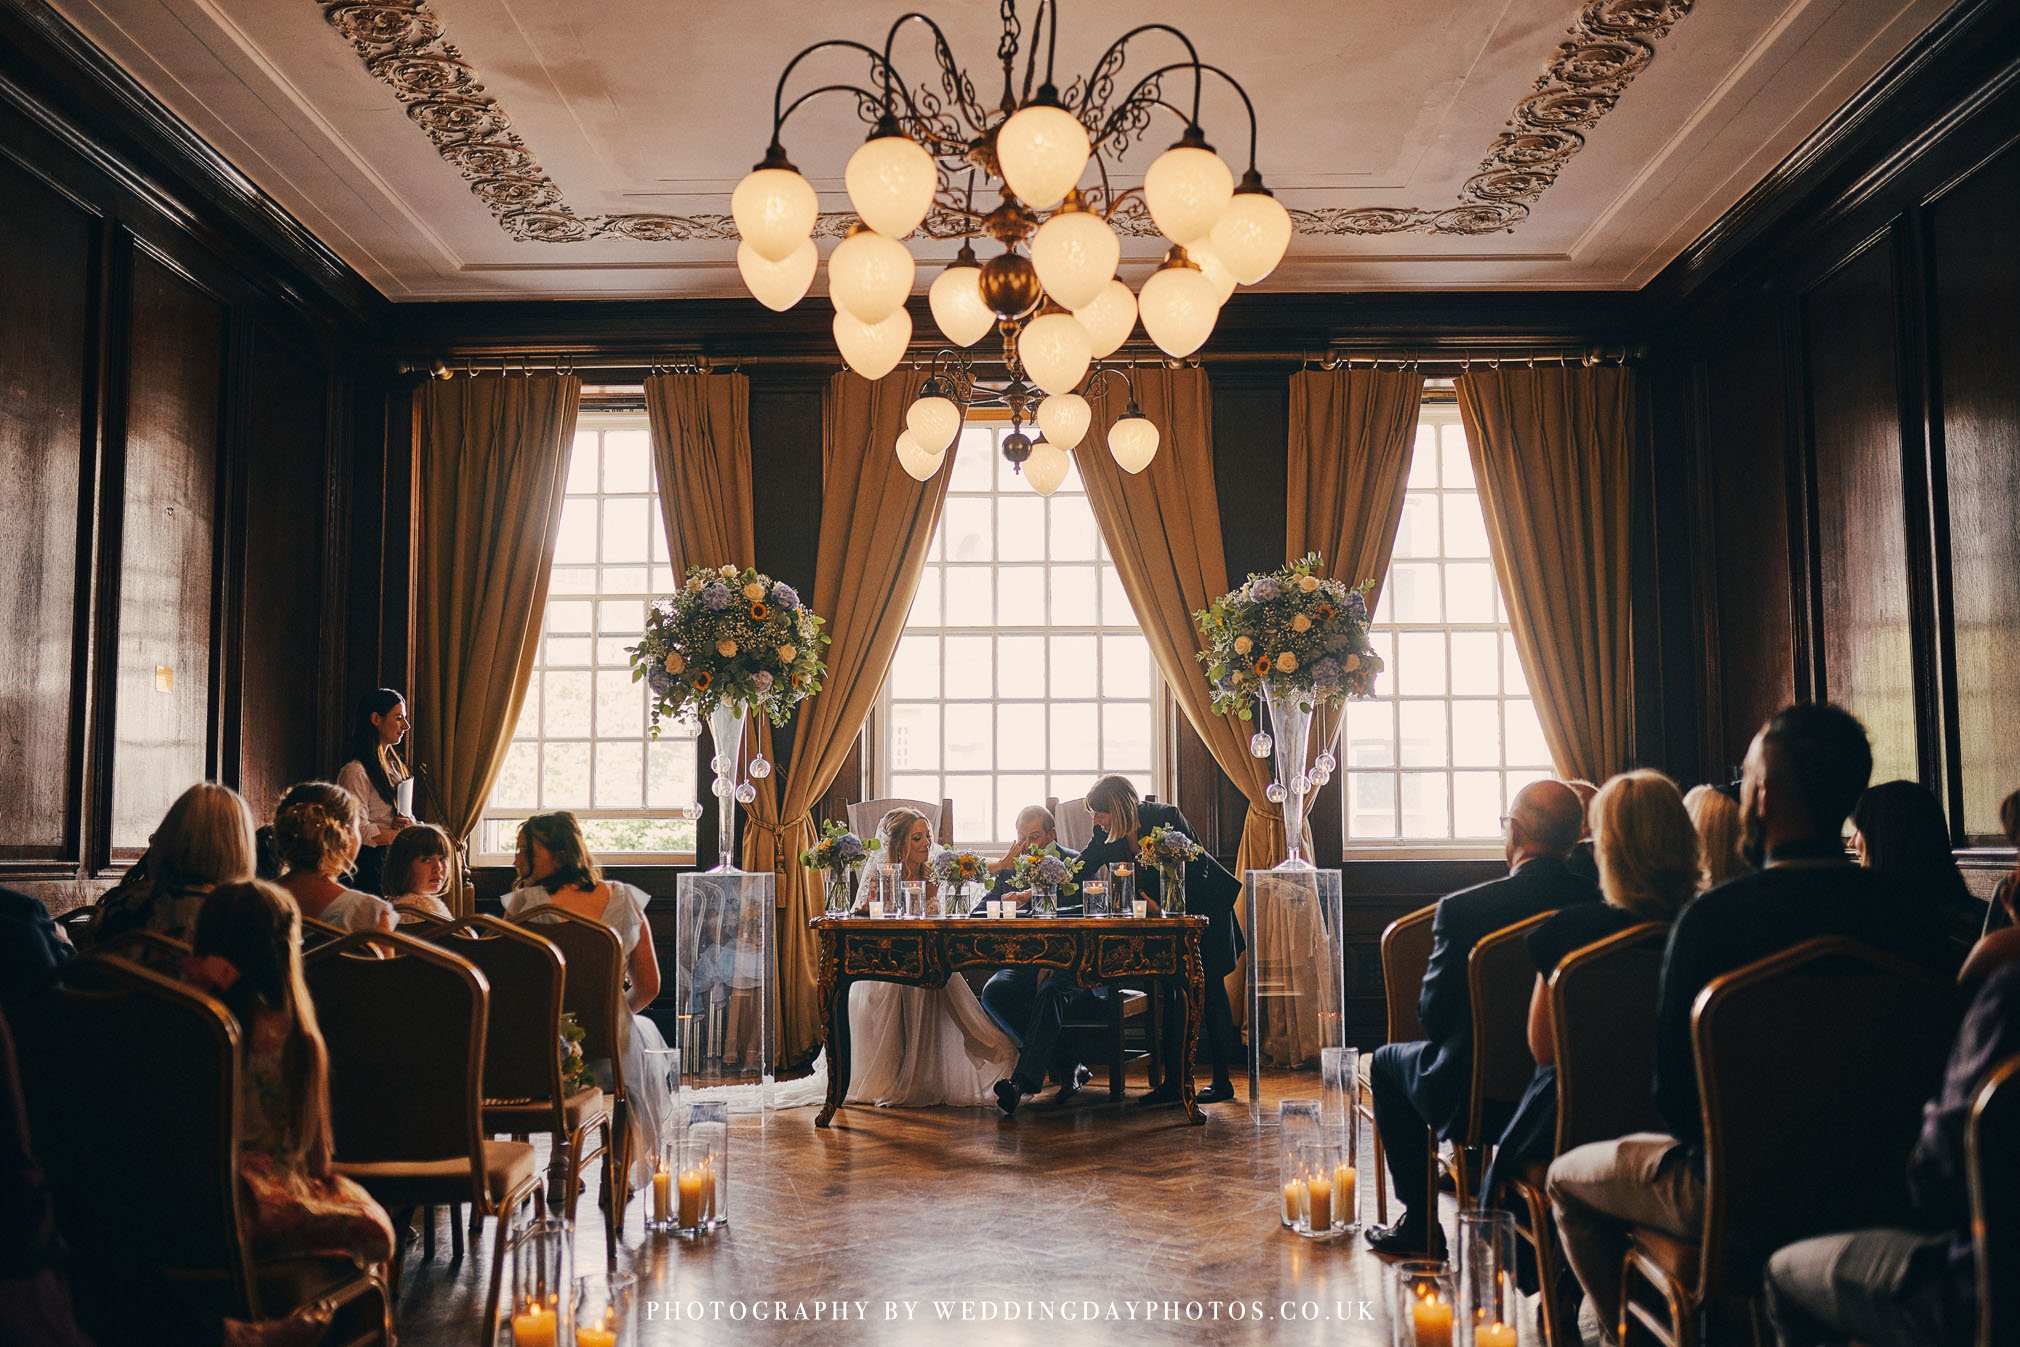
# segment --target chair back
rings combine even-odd
[[[462,958],[407,935],[362,930],[322,946],[306,955],[305,974],[328,1049],[334,1159],[347,1164],[426,1161],[469,1156],[476,1193],[483,1194],[480,1088],[484,1062],[489,995],[484,975]]]
[[[1705,1212],[1697,1303],[1758,1287],[1766,1259],[1777,1249],[1804,1238],[1836,1230],[1910,1224],[1903,1166],[1919,1132],[1923,1105],[1937,1091],[1958,1018],[1954,987],[1948,980],[1843,936],[1812,940],[1712,980],[1695,1000],[1692,1028],[1705,1138]]]
[[[1085,796],[1067,800],[1053,800],[1047,805],[1054,817],[1059,846],[1078,852],[1085,849],[1091,840],[1094,825],[1091,814],[1087,811]]]
[[[1467,956],[1472,1028],[1471,1087],[1467,1136],[1470,1145],[1494,1140],[1483,1135],[1485,1107],[1491,1101],[1513,1104],[1523,1096],[1535,1072],[1535,1062],[1528,1045],[1527,1023],[1536,970],[1525,945],[1526,934],[1555,913],[1546,911],[1483,936]]]
[[[65,934],[75,949],[81,952],[89,950],[94,942],[94,930],[98,913],[97,905],[84,905],[72,909],[55,918],[55,923]]]
[[[585,1035],[581,1050],[586,1061],[608,1061],[615,1094],[623,1094],[622,1049],[629,1028],[623,990],[625,972],[622,945],[615,931],[604,923],[550,903],[524,909],[513,918],[516,924],[530,927],[559,950],[566,969],[562,1009],[574,1014]]]
[[[1645,922],[1576,950],[1562,960],[1548,982],[1558,1091],[1557,1154],[1592,1141],[1607,1140],[1640,1131],[1664,1130],[1653,1103],[1654,1048],[1665,923]]]
[[[344,938],[347,933],[344,929],[329,923],[305,915],[301,917],[302,947],[305,953],[321,946]]]
[[[425,939],[429,938],[433,932],[449,925],[450,921],[427,911],[403,903],[394,905],[397,931]]]
[[[151,970],[173,981],[181,980],[181,961],[193,952],[189,944],[153,930],[131,929],[93,946],[93,951],[113,954],[129,962]]]
[[[525,927],[484,915],[475,915],[450,923],[438,923],[420,933],[421,938],[468,961],[482,973],[490,988],[482,1092],[486,1105],[558,1102],[560,1098],[559,1023],[562,1012],[565,963],[557,946]]]
[[[238,1174],[240,1031],[227,1009],[198,990],[102,950],[65,964],[53,984],[8,1006],[7,1019],[15,1040],[32,1144],[50,1182],[60,1229],[75,1256],[95,1260],[109,1258],[160,1266],[173,1278],[230,1290],[222,1312],[245,1319],[258,1319],[250,1254],[243,1231]]]
[[[866,839],[878,836],[878,827],[884,817],[893,809],[901,807],[913,809],[926,817],[933,837],[943,845],[951,845],[953,825],[951,800],[932,803],[920,800],[893,797],[848,804],[846,809],[850,831]]]
[[[1980,1088],[1967,1125],[1966,1146],[1976,1272],[1978,1316],[1977,1345],[1984,1347],[2010,1342],[2020,1327],[2020,1204],[2013,1199],[2020,1190],[2020,1055],[1997,1065]]]
[[[1379,944],[1387,1013],[1387,1041],[1394,1043],[1415,1041],[1426,1037],[1418,1015],[1419,996],[1433,948],[1433,923],[1437,909],[1434,903],[1395,920],[1384,930]]]

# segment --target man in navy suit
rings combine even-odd
[[[1495,931],[1573,903],[1598,901],[1599,893],[1591,882],[1574,874],[1565,863],[1582,833],[1584,810],[1578,796],[1561,781],[1540,781],[1520,790],[1505,821],[1508,876],[1448,896],[1439,902],[1433,924],[1433,949],[1419,997],[1419,1014],[1427,1039],[1384,1045],[1375,1052],[1369,1074],[1376,1125],[1385,1149],[1392,1186],[1402,1209],[1393,1225],[1369,1227],[1368,1240],[1380,1252],[1398,1254],[1434,1253],[1443,1242],[1433,1213],[1407,1200],[1425,1192],[1430,1153],[1429,1128],[1446,1137],[1462,1124],[1468,1110],[1472,1046],[1468,959],[1476,942]]]

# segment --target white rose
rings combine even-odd
[[[745,598],[754,602],[760,600],[764,597],[764,588],[755,582],[743,586],[742,593]]]
[[[725,578],[733,578],[737,573],[736,568],[732,565],[726,564],[720,568],[720,575]]]
[[[1319,590],[1321,582],[1318,577],[1307,574],[1299,578],[1298,585],[1301,591],[1308,594]]]
[[[729,658],[736,655],[738,648],[735,641],[726,638],[716,642],[716,649],[719,655],[725,658]]]

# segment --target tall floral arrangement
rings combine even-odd
[[[818,691],[826,670],[820,651],[828,642],[823,619],[807,608],[793,588],[751,568],[691,566],[678,592],[652,603],[640,643],[628,648],[634,681],[644,680],[651,694],[651,731],[656,738],[662,718],[689,715],[702,720],[724,702],[741,704],[751,714],[763,713],[776,725],[785,723],[794,704]]]
[[[1277,571],[1256,575],[1193,615],[1207,645],[1199,654],[1212,687],[1212,709],[1250,721],[1265,678],[1307,694],[1311,705],[1331,705],[1349,697],[1372,697],[1375,677],[1385,667],[1369,641],[1366,593],[1373,581],[1351,587],[1316,573],[1322,561],[1315,552]]]

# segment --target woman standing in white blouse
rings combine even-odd
[[[363,810],[362,827],[363,842],[356,864],[355,884],[363,891],[380,894],[385,850],[402,830],[416,821],[397,807],[397,787],[412,776],[396,752],[412,724],[403,695],[395,689],[380,688],[366,694],[359,702],[350,739],[351,757],[339,770],[335,781],[356,796]]]

